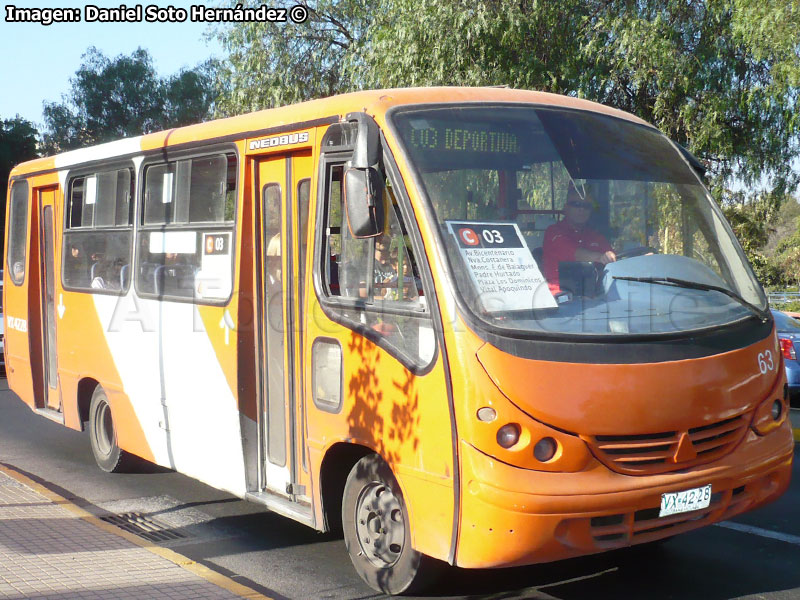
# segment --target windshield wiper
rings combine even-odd
[[[647,283],[707,291],[715,291],[723,294],[733,299],[743,306],[747,308],[765,324],[768,320],[768,311],[762,310],[755,305],[749,302],[733,291],[724,287],[671,277],[644,277],[612,276],[612,279],[619,280]]]

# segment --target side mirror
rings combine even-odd
[[[344,178],[344,202],[348,227],[352,236],[357,239],[375,237],[383,231],[384,226],[383,183],[377,169],[371,168],[350,168],[345,171]]]

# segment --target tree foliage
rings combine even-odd
[[[771,194],[763,194],[744,202],[727,205],[724,209],[726,217],[731,224],[760,281],[766,286],[780,289],[800,285],[800,203],[792,196],[778,197]]]
[[[223,90],[218,107],[219,115],[232,115],[331,95],[351,89],[353,79],[350,75],[352,57],[357,54],[372,20],[371,11],[374,3],[363,0],[320,0],[316,2],[300,1],[308,10],[308,19],[303,23],[237,23],[224,26],[215,33],[228,54],[218,73],[218,83]],[[288,9],[297,4],[296,0],[277,0],[269,6]],[[260,6],[260,0],[231,1],[231,5]]]
[[[128,56],[120,55],[113,59],[108,58],[92,46],[82,57],[83,61],[71,82],[71,90],[57,103],[45,103],[44,114],[46,129],[41,143],[46,153],[53,153],[200,121],[210,117],[215,96],[214,87],[214,63],[207,62],[194,69],[183,70],[174,76],[162,79],[156,74],[150,54],[141,47]]]
[[[8,181],[10,172],[14,165],[37,156],[36,136],[37,132],[33,124],[17,115],[14,119],[0,120],[0,182],[2,182],[2,200],[0,204],[4,209]],[[0,211],[0,232],[5,230],[5,209]],[[3,240],[0,236],[0,256],[3,250]]]
[[[14,165],[37,156],[36,136],[37,132],[33,124],[17,115],[14,119],[0,120],[0,181],[3,185],[3,197],[5,193],[10,172]]]
[[[216,33],[229,53],[224,76],[229,85],[221,105],[226,115],[364,88],[442,85],[500,85],[580,96],[629,111],[649,121],[692,150],[708,165],[712,190],[718,199],[726,200],[731,182],[764,183],[767,191],[780,195],[794,190],[799,183],[790,161],[799,155],[800,5],[796,0],[614,0],[564,0],[556,3],[537,0],[384,0],[370,4],[359,0],[304,0],[312,17],[304,24],[228,24]]]

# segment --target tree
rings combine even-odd
[[[213,85],[215,63],[209,61],[192,70],[183,70],[174,76],[163,79],[156,74],[150,54],[140,47],[129,56],[120,55],[113,59],[108,58],[92,46],[83,56],[83,61],[71,83],[71,89],[60,103],[45,103],[44,112],[46,131],[43,137],[43,148],[48,154],[201,121],[211,116],[215,96]]]
[[[7,184],[10,172],[15,164],[37,157],[36,142],[37,132],[33,124],[17,115],[14,119],[0,120],[0,180],[3,184],[3,190],[7,189]]]
[[[652,123],[697,154],[709,168],[711,188],[718,200],[727,200],[731,182],[767,182],[766,191],[780,196],[795,189],[799,182],[790,162],[800,154],[798,107],[800,102],[800,11],[796,1],[767,0],[757,3],[741,0],[569,0],[554,3],[535,0],[386,0],[368,5],[357,0],[305,0],[312,16],[306,24],[228,24],[216,33],[229,53],[225,71],[230,84],[222,103],[226,115],[361,88],[440,85],[506,85],[579,96],[627,110]]]
[[[371,14],[374,4],[365,0],[320,0],[313,2],[304,1],[298,2],[308,9],[308,19],[302,23],[260,23],[256,22],[230,23],[219,28],[215,34],[229,55],[218,71],[218,83],[222,90],[217,114],[227,116],[327,96],[350,90],[354,78],[349,75],[352,56],[356,54],[373,19]],[[257,7],[262,3],[258,0],[230,1],[231,6]],[[294,0],[277,0],[270,5],[287,10],[298,3]]]
[[[783,273],[775,261],[765,254],[764,249],[773,230],[772,226],[784,199],[773,194],[763,194],[754,198],[750,202],[732,203],[725,206],[723,210],[725,215],[741,244],[743,249],[759,280],[764,286],[783,286]]]
[[[3,184],[2,191],[2,205],[3,209],[0,215],[0,231],[4,231],[5,221],[5,206],[7,186],[10,172],[15,164],[37,157],[36,144],[36,138],[37,132],[33,124],[17,115],[14,119],[0,120],[0,180]],[[0,254],[2,254],[3,246],[2,238],[0,238]]]
[[[685,145],[706,162],[711,178],[711,188],[718,200],[728,199],[726,188],[735,179],[751,187],[764,179],[767,191],[780,197],[798,187],[798,174],[791,169],[792,159],[798,156],[800,63],[800,8],[796,1],[766,0],[756,3],[745,0],[645,0],[634,3],[614,0],[593,19],[594,40],[582,48],[584,61],[596,60],[597,68],[583,71],[579,88],[590,98],[628,110],[655,124],[672,138]]]
[[[766,246],[765,251],[771,262],[781,274],[782,278],[780,283],[781,287],[792,286],[800,286],[800,203],[795,199],[789,199],[783,205],[774,227],[774,232]]]

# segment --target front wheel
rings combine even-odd
[[[361,459],[351,470],[345,485],[342,507],[342,521],[345,543],[354,566],[361,578],[375,590],[388,594],[400,594],[418,591],[430,583],[436,575],[436,561],[414,550],[411,541],[408,515],[400,488],[389,467],[378,455],[372,454]]]
[[[117,443],[116,431],[110,406],[105,392],[99,384],[95,389],[91,399],[89,415],[89,433],[92,450],[98,466],[103,470],[110,473],[123,472],[127,470],[132,461],[132,455],[120,449]]]

